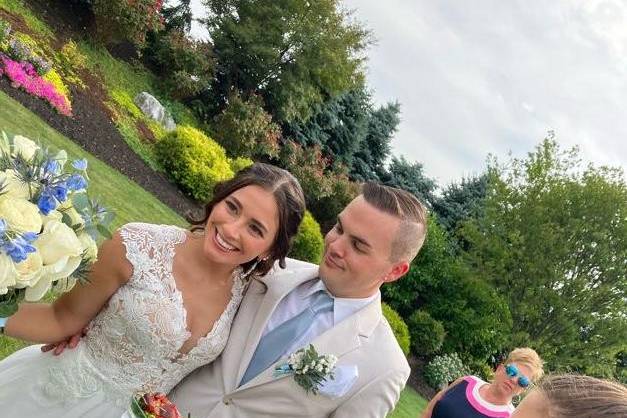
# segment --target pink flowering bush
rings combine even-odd
[[[71,105],[65,96],[57,91],[53,84],[43,79],[37,72],[31,63],[15,61],[5,55],[0,54],[0,76],[5,75],[11,80],[13,86],[22,89],[30,94],[45,100],[60,113],[67,116],[71,116]]]

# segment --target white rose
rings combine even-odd
[[[42,273],[43,262],[41,256],[37,251],[29,254],[26,260],[16,264],[15,267],[17,271],[17,280],[16,287],[21,288],[34,286],[38,282]]]
[[[17,271],[15,269],[15,265],[11,258],[3,253],[0,253],[0,295],[6,294],[8,292],[8,288],[14,286],[16,282]]]
[[[57,263],[61,260],[73,257],[80,257],[82,250],[82,245],[75,233],[70,227],[59,221],[54,220],[50,220],[45,226],[43,231],[34,243],[34,245],[40,253],[45,267]]]
[[[37,206],[23,199],[14,198],[3,196],[0,200],[0,218],[4,219],[8,224],[10,228],[22,232],[32,232],[39,233],[42,226],[42,220]]]
[[[45,226],[48,222],[53,221],[62,221],[62,213],[56,210],[53,210],[48,213],[48,215],[41,215],[42,219],[42,224]]]
[[[29,189],[28,184],[23,182],[19,180],[15,171],[11,169],[9,169],[3,172],[0,172],[0,183],[4,185],[6,193],[5,196],[13,197],[28,200],[30,199],[30,193]]]
[[[97,258],[98,248],[96,243],[87,232],[83,232],[78,234],[78,238],[82,245],[83,251],[87,252],[86,253],[86,259],[95,262]]]
[[[39,279],[33,286],[26,288],[25,295],[25,300],[29,302],[35,302],[41,299],[50,289],[53,281],[65,279],[73,273],[79,265],[81,260],[81,256],[77,256],[73,257],[62,257],[55,263],[48,265],[43,265]]]
[[[40,149],[40,148],[36,143],[29,139],[23,136],[19,135],[15,135],[13,138],[13,151],[14,155],[21,154],[26,160],[30,160],[34,155],[36,151]]]

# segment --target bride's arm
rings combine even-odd
[[[105,241],[99,249],[98,260],[93,264],[89,277],[89,283],[82,285],[77,283],[71,291],[61,296],[52,304],[36,303],[22,303],[16,313],[8,319],[5,328],[5,334],[20,339],[33,342],[48,343],[57,342],[65,339],[81,331],[100,310],[116,290],[128,280],[132,273],[132,267],[126,258],[125,248],[119,233],[115,233],[111,240]]]

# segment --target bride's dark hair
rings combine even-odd
[[[205,205],[205,216],[201,219],[189,219],[191,226],[191,231],[203,230],[214,206],[239,189],[253,185],[261,187],[274,195],[277,204],[279,218],[277,234],[266,259],[255,259],[243,264],[242,267],[246,272],[256,264],[255,268],[250,273],[258,276],[265,275],[272,267],[277,259],[281,268],[285,268],[285,259],[291,247],[292,241],[304,216],[305,208],[305,199],[301,186],[295,177],[286,170],[264,163],[256,163],[239,171],[232,179],[216,184],[213,191],[213,198]]]

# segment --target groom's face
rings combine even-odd
[[[392,262],[390,258],[392,244],[399,230],[401,222],[398,218],[379,210],[367,202],[362,196],[357,196],[338,216],[337,225],[325,236],[325,249],[319,273],[328,290],[336,297],[353,298],[366,298],[376,293],[382,283],[393,281],[399,278],[407,270],[403,268],[406,262],[402,261]]]

